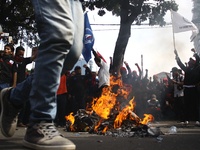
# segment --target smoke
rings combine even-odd
[[[192,22],[196,25],[199,30],[200,30],[200,0],[193,0],[193,7],[192,11],[193,13]],[[200,52],[200,32],[194,40],[194,47],[199,54]]]

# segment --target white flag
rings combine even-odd
[[[172,10],[171,9],[172,19],[172,24],[174,32],[175,33],[183,32],[188,31],[198,31],[198,28],[193,24],[195,23],[193,23],[176,12]]]

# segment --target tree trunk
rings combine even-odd
[[[114,74],[120,75],[120,69],[123,64],[125,52],[129,39],[129,38],[131,34],[131,26],[134,21],[141,12],[141,8],[144,1],[145,0],[140,0],[137,7],[134,6],[134,7],[130,5],[129,0],[121,0],[120,3],[121,8],[120,17],[121,19],[120,24],[120,28],[118,38],[116,42],[113,58],[113,67],[112,69]],[[132,10],[130,13],[130,9]]]
[[[131,27],[131,24],[127,24],[129,23],[125,24],[121,24],[119,32],[117,41],[116,42],[115,48],[113,56],[113,71],[114,75],[116,72],[119,76],[121,66],[123,65],[124,57],[126,48],[129,40]]]

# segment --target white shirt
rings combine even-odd
[[[99,83],[98,87],[100,88],[101,86],[108,85],[109,87],[110,83],[110,77],[109,68],[107,64],[108,63],[105,63],[101,58],[100,61],[100,68],[98,72],[98,77]]]
[[[183,88],[181,89],[179,89],[177,84],[174,84],[174,97],[180,97],[184,96]],[[178,78],[174,80],[176,80],[178,82],[183,82],[183,80],[184,76],[178,76]]]

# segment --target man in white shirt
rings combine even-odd
[[[102,91],[103,88],[106,87],[110,86],[110,77],[109,68],[106,62],[103,61],[98,55],[94,49],[92,51],[94,56],[95,56],[94,60],[98,67],[100,67],[98,71],[98,76],[97,74],[99,82],[98,89],[99,87],[99,92],[97,93],[101,94],[99,96],[101,95]]]

